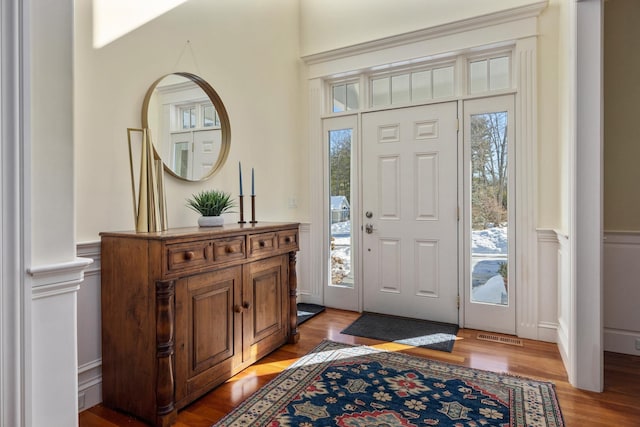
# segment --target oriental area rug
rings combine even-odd
[[[330,427],[418,427],[427,426],[478,427],[489,426],[512,427],[560,427],[564,425],[553,383],[534,380],[473,369],[394,352],[388,352],[365,346],[353,346],[324,340],[319,346],[293,364],[217,423],[213,427],[251,426],[256,427]]]

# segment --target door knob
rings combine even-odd
[[[374,230],[374,225],[369,223],[365,225],[365,230],[367,234],[372,234]]]
[[[365,214],[366,217],[368,218],[372,218],[373,214],[371,211],[367,211]]]

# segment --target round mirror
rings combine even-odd
[[[165,170],[175,177],[189,181],[200,181],[208,179],[220,169],[228,155],[230,143],[230,128],[228,116],[220,97],[206,81],[195,75],[183,72],[163,76],[152,84],[146,94],[142,110],[142,127],[149,129],[150,138],[164,164]]]

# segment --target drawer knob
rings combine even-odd
[[[291,237],[287,236],[284,240],[286,244],[292,243],[291,242]]]
[[[265,242],[261,240],[259,242],[259,247],[265,247]]]
[[[233,309],[234,312],[239,313],[242,311],[242,307],[239,305],[235,305]]]
[[[191,260],[193,259],[195,255],[193,251],[186,251],[184,254],[184,259],[187,260]]]
[[[244,303],[243,301],[242,307],[245,309],[249,309],[251,307],[251,303],[247,301],[245,301]]]
[[[226,246],[225,248],[225,252],[229,254],[231,254],[235,252],[234,248],[231,246]]]

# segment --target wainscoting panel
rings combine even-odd
[[[637,346],[640,342],[640,261],[640,232],[621,232],[605,231],[604,235],[603,256],[603,295],[604,317],[604,350],[614,352],[636,355],[640,355],[640,350]]]
[[[538,340],[550,342],[557,342],[558,312],[558,250],[559,244],[557,235],[554,230],[544,229],[538,229],[538,287],[537,336]]]
[[[316,304],[323,304],[323,296],[320,280],[312,280],[311,274],[313,262],[319,262],[313,258],[321,258],[321,254],[315,254],[311,255],[311,239],[310,224],[300,224],[299,231],[300,241],[300,249],[297,256],[298,301],[301,302]]]
[[[101,314],[100,241],[96,242],[82,243],[77,245],[77,252],[79,257],[90,258],[94,261],[85,272],[84,282],[82,283],[78,292],[78,405],[79,412],[97,404],[102,401],[101,388],[102,377],[101,370]]]

